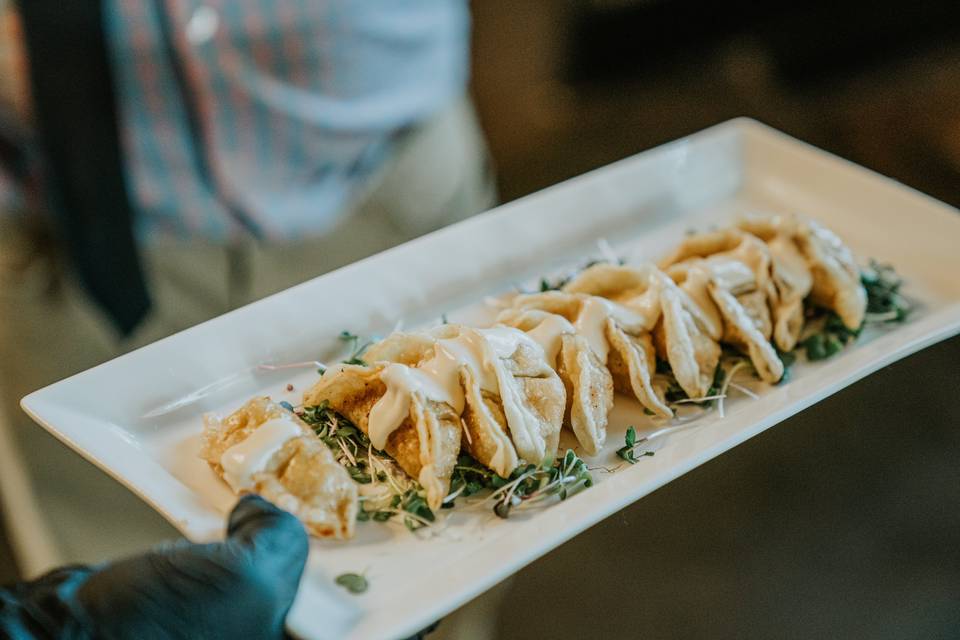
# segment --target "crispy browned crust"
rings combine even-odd
[[[297,516],[313,536],[345,539],[352,536],[358,503],[357,489],[346,470],[337,462],[328,447],[316,437],[310,427],[291,412],[266,397],[257,397],[250,400],[222,421],[213,415],[205,416],[204,443],[200,455],[222,479],[224,472],[219,460],[229,448],[243,441],[262,425],[270,420],[281,417],[294,422],[301,428],[302,435],[290,439],[271,457],[263,471],[254,475],[254,485],[251,491],[260,495]]]

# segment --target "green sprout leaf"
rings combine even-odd
[[[777,354],[783,365],[783,374],[780,380],[777,384],[782,384],[790,380],[793,365],[795,364],[797,356],[796,351],[783,352],[777,349]]]
[[[637,445],[643,442],[645,438],[638,440],[635,428],[631,425],[627,430],[625,436],[625,445],[616,451],[619,457],[631,464],[638,463],[638,455],[641,457],[653,456],[655,452],[648,450],[642,451],[638,453],[636,450]]]
[[[340,340],[350,345],[350,355],[343,361],[343,364],[366,366],[367,364],[362,358],[363,353],[372,345],[374,341],[370,340],[361,343],[360,337],[348,331],[342,331],[339,336]]]
[[[509,517],[515,508],[554,496],[562,500],[587,487],[592,486],[592,478],[583,460],[579,458],[573,450],[567,450],[563,456],[555,460],[546,460],[540,465],[529,464],[520,466],[511,473],[510,478],[494,480],[498,476],[493,476],[490,483],[495,489],[492,495],[496,500],[493,509],[497,516],[505,519]]]
[[[904,322],[914,306],[898,292],[903,281],[890,266],[871,260],[869,268],[861,270],[861,281],[867,294],[866,318],[865,323],[884,324]],[[822,323],[820,330],[810,335],[800,343],[809,361],[817,361],[827,359],[842,351],[843,347],[857,339],[863,329],[863,324],[855,329],[847,328],[836,313],[814,306],[809,306],[805,313],[807,321],[818,321]]]
[[[361,594],[367,591],[369,587],[369,583],[363,575],[355,573],[343,573],[335,578],[335,583],[343,587],[352,594]]]
[[[891,266],[871,260],[869,267],[861,271],[861,281],[867,293],[867,313],[876,316],[882,317],[881,322],[903,322],[912,310],[914,306],[899,293],[902,283],[902,279]]]

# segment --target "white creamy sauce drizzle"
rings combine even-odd
[[[289,440],[302,434],[302,428],[291,419],[284,417],[269,420],[256,429],[244,440],[226,450],[222,455],[220,460],[225,480],[235,492],[253,487],[253,476],[264,469],[272,456]]]
[[[465,366],[471,369],[480,385],[481,389],[493,392],[497,390],[496,378],[492,371],[493,366],[487,345],[480,330],[463,329],[457,337],[438,340],[434,349],[434,355],[429,359],[419,364],[417,369],[446,390],[445,397],[430,397],[435,400],[444,401],[451,405],[457,413],[461,413],[464,405],[464,396],[460,373],[461,368]]]
[[[463,412],[465,400],[461,370],[468,367],[482,390],[500,395],[509,427],[516,441],[525,442],[534,436],[530,433],[531,415],[510,373],[504,366],[502,360],[511,357],[522,343],[540,352],[540,345],[523,332],[509,327],[495,327],[488,329],[475,329],[463,328],[456,337],[437,340],[431,356],[414,367],[393,363],[386,366],[379,376],[386,387],[386,393],[375,403],[369,415],[369,437],[374,447],[383,450],[391,433],[397,429],[409,414],[411,394],[418,393],[430,400],[447,403],[459,414]],[[506,453],[498,441],[498,450],[493,463],[503,465]]]
[[[547,363],[554,368],[562,345],[561,337],[565,334],[575,334],[575,327],[565,317],[555,314],[549,314],[535,327],[527,332],[528,336],[540,345],[544,352]]]
[[[388,437],[403,421],[409,413],[411,392],[422,388],[422,382],[410,367],[394,363],[385,367],[379,377],[386,387],[386,392],[373,406],[369,415],[369,437],[374,447],[381,450],[385,448]]]
[[[546,455],[546,444],[541,431],[542,421],[533,411],[527,402],[519,382],[503,365],[503,360],[511,357],[522,344],[537,353],[540,357],[544,357],[542,347],[526,333],[510,327],[496,326],[492,328],[478,330],[492,351],[492,368],[498,382],[499,393],[510,435],[518,453],[528,460],[539,462]],[[504,453],[498,441],[498,451],[493,460],[501,462]]]
[[[606,362],[609,351],[609,346],[606,336],[607,319],[611,314],[611,303],[603,298],[591,296],[582,303],[579,313],[574,324],[577,333],[584,337],[601,362]]]

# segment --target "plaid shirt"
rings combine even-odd
[[[468,7],[464,0],[106,0],[106,32],[116,79],[129,193],[137,214],[137,233],[143,240],[160,235],[225,240],[245,232],[270,240],[320,234],[332,227],[388,153],[391,141],[399,131],[432,115],[463,93],[467,77],[469,38]]]

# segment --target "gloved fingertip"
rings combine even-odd
[[[242,543],[247,546],[278,545],[286,548],[295,553],[302,553],[305,559],[308,549],[308,538],[302,523],[293,515],[257,495],[250,494],[242,497],[230,514],[227,533],[228,538]]]
[[[257,494],[249,493],[241,496],[232,511],[229,519],[231,524],[237,519],[246,517],[251,514],[282,512],[280,508]]]

